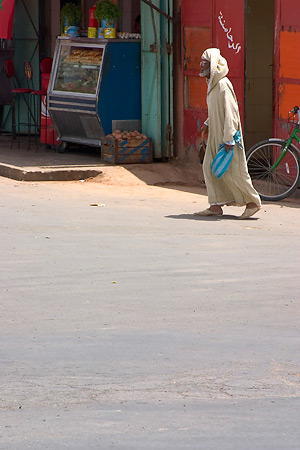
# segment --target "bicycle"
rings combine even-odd
[[[288,139],[284,139],[272,138],[258,143],[252,147],[246,154],[248,169],[254,187],[260,195],[261,199],[269,201],[279,201],[289,196],[298,188],[300,181],[300,151],[293,142],[294,140],[300,145],[300,108],[296,105],[289,113],[288,123],[293,122],[293,128],[289,135]],[[297,120],[294,119],[298,116]]]

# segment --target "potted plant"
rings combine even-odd
[[[96,2],[95,17],[97,18],[99,27],[100,30],[103,28],[104,33],[104,37],[111,38],[115,38],[115,21],[121,16],[121,12],[117,4],[114,3],[110,0],[104,0]],[[98,37],[102,37],[100,31]]]
[[[82,15],[80,6],[77,5],[71,2],[67,2],[62,8],[60,12],[61,25],[61,29],[62,33],[78,35],[79,33],[79,28],[81,20]]]

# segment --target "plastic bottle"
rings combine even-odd
[[[91,38],[96,38],[97,36],[98,22],[95,16],[96,5],[93,6],[93,7],[89,9],[89,20],[88,33],[88,37]]]

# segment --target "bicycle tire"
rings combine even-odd
[[[246,154],[249,174],[252,180],[252,184],[259,194],[262,200],[271,201],[279,201],[289,196],[296,190],[299,185],[300,179],[300,160],[297,148],[292,143],[283,159],[275,169],[271,170],[272,165],[277,160],[281,150],[285,145],[287,141],[280,139],[269,139],[260,142],[253,146]]]

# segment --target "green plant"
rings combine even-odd
[[[79,26],[80,24],[82,15],[80,6],[70,2],[67,2],[62,8],[60,12],[61,26],[62,33],[64,30],[65,21],[67,22],[67,26]]]
[[[117,19],[121,16],[121,12],[118,6],[110,0],[101,0],[103,1],[98,1],[96,4],[95,16],[97,19],[100,25],[101,21],[106,19],[111,20]]]

